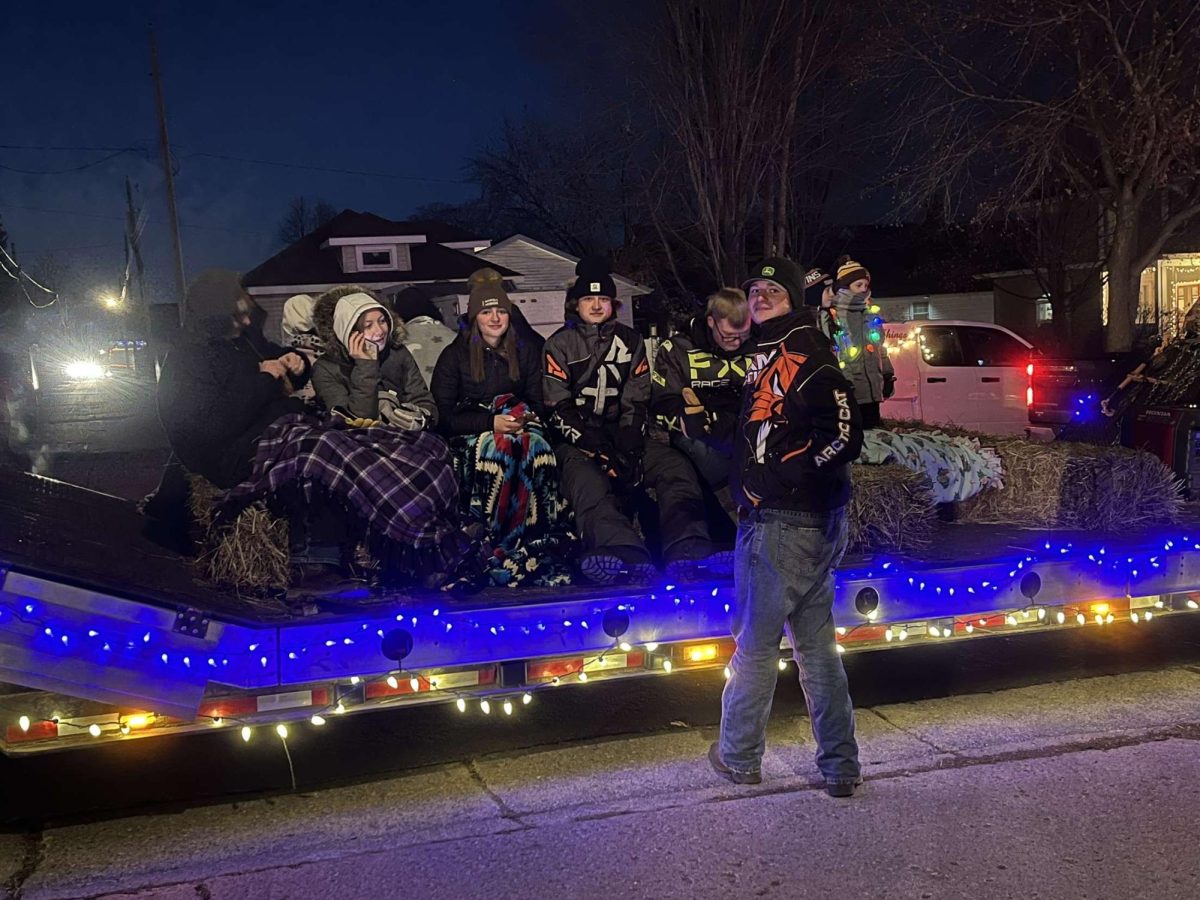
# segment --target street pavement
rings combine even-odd
[[[338,898],[681,897],[1126,898],[1194,898],[1200,895],[1200,857],[1194,850],[1200,795],[1200,666],[1177,666],[861,708],[858,723],[866,783],[854,799],[837,801],[823,794],[812,762],[813,745],[804,716],[782,715],[773,718],[762,785],[736,787],[713,775],[703,756],[716,728],[679,721],[654,733],[574,741],[472,757],[349,786],[43,828],[33,833],[0,836],[0,857],[10,898]]]

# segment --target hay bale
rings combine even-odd
[[[929,544],[936,522],[936,506],[927,476],[896,464],[854,465],[850,467],[853,485],[849,514],[849,542],[852,549],[862,551],[902,551],[915,549]]]
[[[1171,471],[1152,454],[1120,447],[1064,442],[1041,444],[1023,439],[990,439],[1002,459],[1004,470],[1004,489],[986,491],[960,505],[959,521],[987,524],[1012,524],[1033,527],[1083,528],[1114,531],[1135,527],[1176,522],[1181,507],[1181,487]]]
[[[217,501],[223,492],[201,477],[191,475],[189,505],[194,519],[203,531],[205,550],[196,561],[202,577],[212,582],[242,590],[258,592],[286,588],[289,580],[289,549],[287,520],[274,516],[261,501],[248,507],[230,524],[214,524],[214,513]]]

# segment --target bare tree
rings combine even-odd
[[[737,284],[745,273],[749,233],[755,220],[763,223],[763,253],[787,253],[792,235],[798,150],[808,134],[818,134],[802,105],[814,86],[828,73],[834,59],[831,42],[836,23],[835,4],[821,0],[665,0],[663,22],[651,37],[655,69],[647,78],[646,92],[670,138],[660,172],[670,179],[680,172],[687,192],[680,198],[667,188],[672,206],[682,200],[697,228],[715,281]]]
[[[951,4],[928,0],[901,3],[906,18],[887,22],[903,66],[897,122],[899,179],[914,203],[935,194],[990,214],[1019,213],[1048,198],[1092,211],[1094,245],[1077,262],[1097,262],[1107,271],[1109,306],[1105,343],[1110,352],[1128,350],[1133,342],[1141,273],[1161,252],[1167,241],[1200,214],[1200,8],[1190,0],[972,0]]]
[[[301,239],[326,224],[338,214],[338,210],[331,204],[321,199],[310,202],[305,196],[296,196],[290,203],[287,211],[278,226],[276,234],[278,241],[285,245],[289,245]]]
[[[466,211],[469,216],[483,211],[494,227],[526,232],[580,256],[608,249],[617,240],[628,196],[622,184],[623,155],[627,140],[619,127],[605,121],[594,121],[585,126],[553,125],[528,117],[503,123],[498,140],[468,160],[468,178],[480,186],[481,196]]]

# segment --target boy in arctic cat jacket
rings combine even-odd
[[[616,320],[615,284],[604,261],[584,259],[577,267],[578,278],[566,294],[566,324],[548,339],[545,346],[544,400],[556,438],[561,490],[574,512],[584,549],[579,568],[591,580],[605,584],[622,578],[643,579],[655,572],[648,551],[630,519],[622,511],[617,497],[648,486],[656,492],[664,558],[672,578],[690,577],[705,570],[728,571],[731,553],[720,554],[709,540],[700,488],[690,465],[676,451],[646,437],[650,392],[649,365],[641,335]]]
[[[670,434],[671,445],[689,457],[709,488],[718,489],[728,480],[734,438],[740,410],[742,386],[753,355],[749,339],[751,324],[745,293],[735,288],[723,288],[708,298],[705,316],[691,319],[688,329],[663,341],[657,353],[655,371],[652,377],[651,410]]]
[[[834,571],[848,543],[846,509],[851,491],[848,464],[858,456],[862,441],[861,420],[852,387],[841,372],[827,337],[820,331],[816,310],[803,303],[807,277],[789,259],[765,259],[747,283],[751,315],[758,329],[756,357],[746,382],[732,470],[733,495],[742,508],[736,551],[733,631],[737,643],[724,693],[720,740],[709,748],[709,762],[717,773],[737,783],[758,783],[776,674],[779,645],[785,629],[790,637],[817,744],[817,763],[830,796],[851,797],[860,778],[853,712],[845,674],[837,649],[833,617]]]

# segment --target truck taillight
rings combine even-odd
[[[1032,379],[1034,372],[1034,363],[1029,363],[1026,368],[1027,376]]]
[[[1031,362],[1026,365],[1026,370],[1028,378],[1028,383],[1026,393],[1026,404],[1030,409],[1033,405],[1034,397],[1033,388],[1034,364]]]

